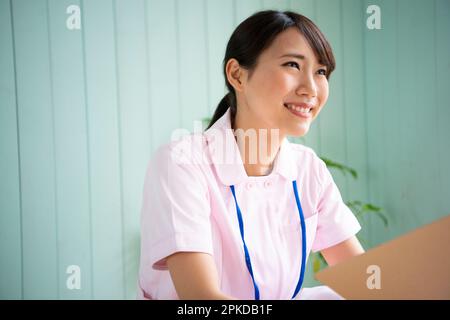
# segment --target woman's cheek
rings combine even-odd
[[[319,99],[322,106],[325,104],[328,98],[329,92],[328,82],[324,83],[322,83],[320,87]]]

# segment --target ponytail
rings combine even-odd
[[[225,95],[219,103],[210,122],[207,127],[206,130],[210,128],[215,122],[225,114],[228,109],[229,107],[231,112],[230,118],[231,116],[231,127],[234,128],[234,121],[236,113],[236,98],[235,96],[234,91]]]

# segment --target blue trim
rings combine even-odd
[[[306,229],[304,217],[297,188],[296,180],[293,181],[293,186],[295,197],[300,219],[302,236],[302,257],[300,273],[298,282],[295,289],[294,293],[291,299],[295,297],[300,290],[304,279],[305,268],[306,258]],[[251,276],[254,287],[255,296],[255,300],[260,300],[259,289],[255,281],[249,252],[244,238],[244,228],[242,216],[241,211],[238,204],[235,193],[234,185],[231,185],[230,188],[235,201],[238,221],[240,230],[241,237],[243,244],[244,251],[247,268]]]
[[[300,219],[302,235],[302,257],[301,268],[298,282],[293,295],[291,299],[293,299],[297,294],[299,292],[303,282],[304,278],[306,259],[306,229],[304,216],[298,193],[297,188],[296,180],[293,180],[293,185],[296,201]]]
[[[244,238],[244,229],[242,216],[241,211],[238,205],[235,194],[234,185],[231,185],[230,187],[235,201],[237,214],[238,219],[239,223],[240,232],[243,244],[246,264],[252,279],[254,287],[255,296],[255,300],[259,300],[259,289],[256,283],[254,278],[252,266],[251,261],[247,247]]]

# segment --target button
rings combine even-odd
[[[253,183],[252,182],[248,182],[246,186],[247,189],[249,190],[253,188]]]
[[[264,186],[265,188],[269,188],[272,184],[273,183],[269,180],[267,180],[264,182]]]

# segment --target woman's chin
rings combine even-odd
[[[300,138],[306,135],[309,131],[310,126],[308,125],[303,125],[296,128],[294,129],[296,130],[292,130],[289,135],[298,138]]]

